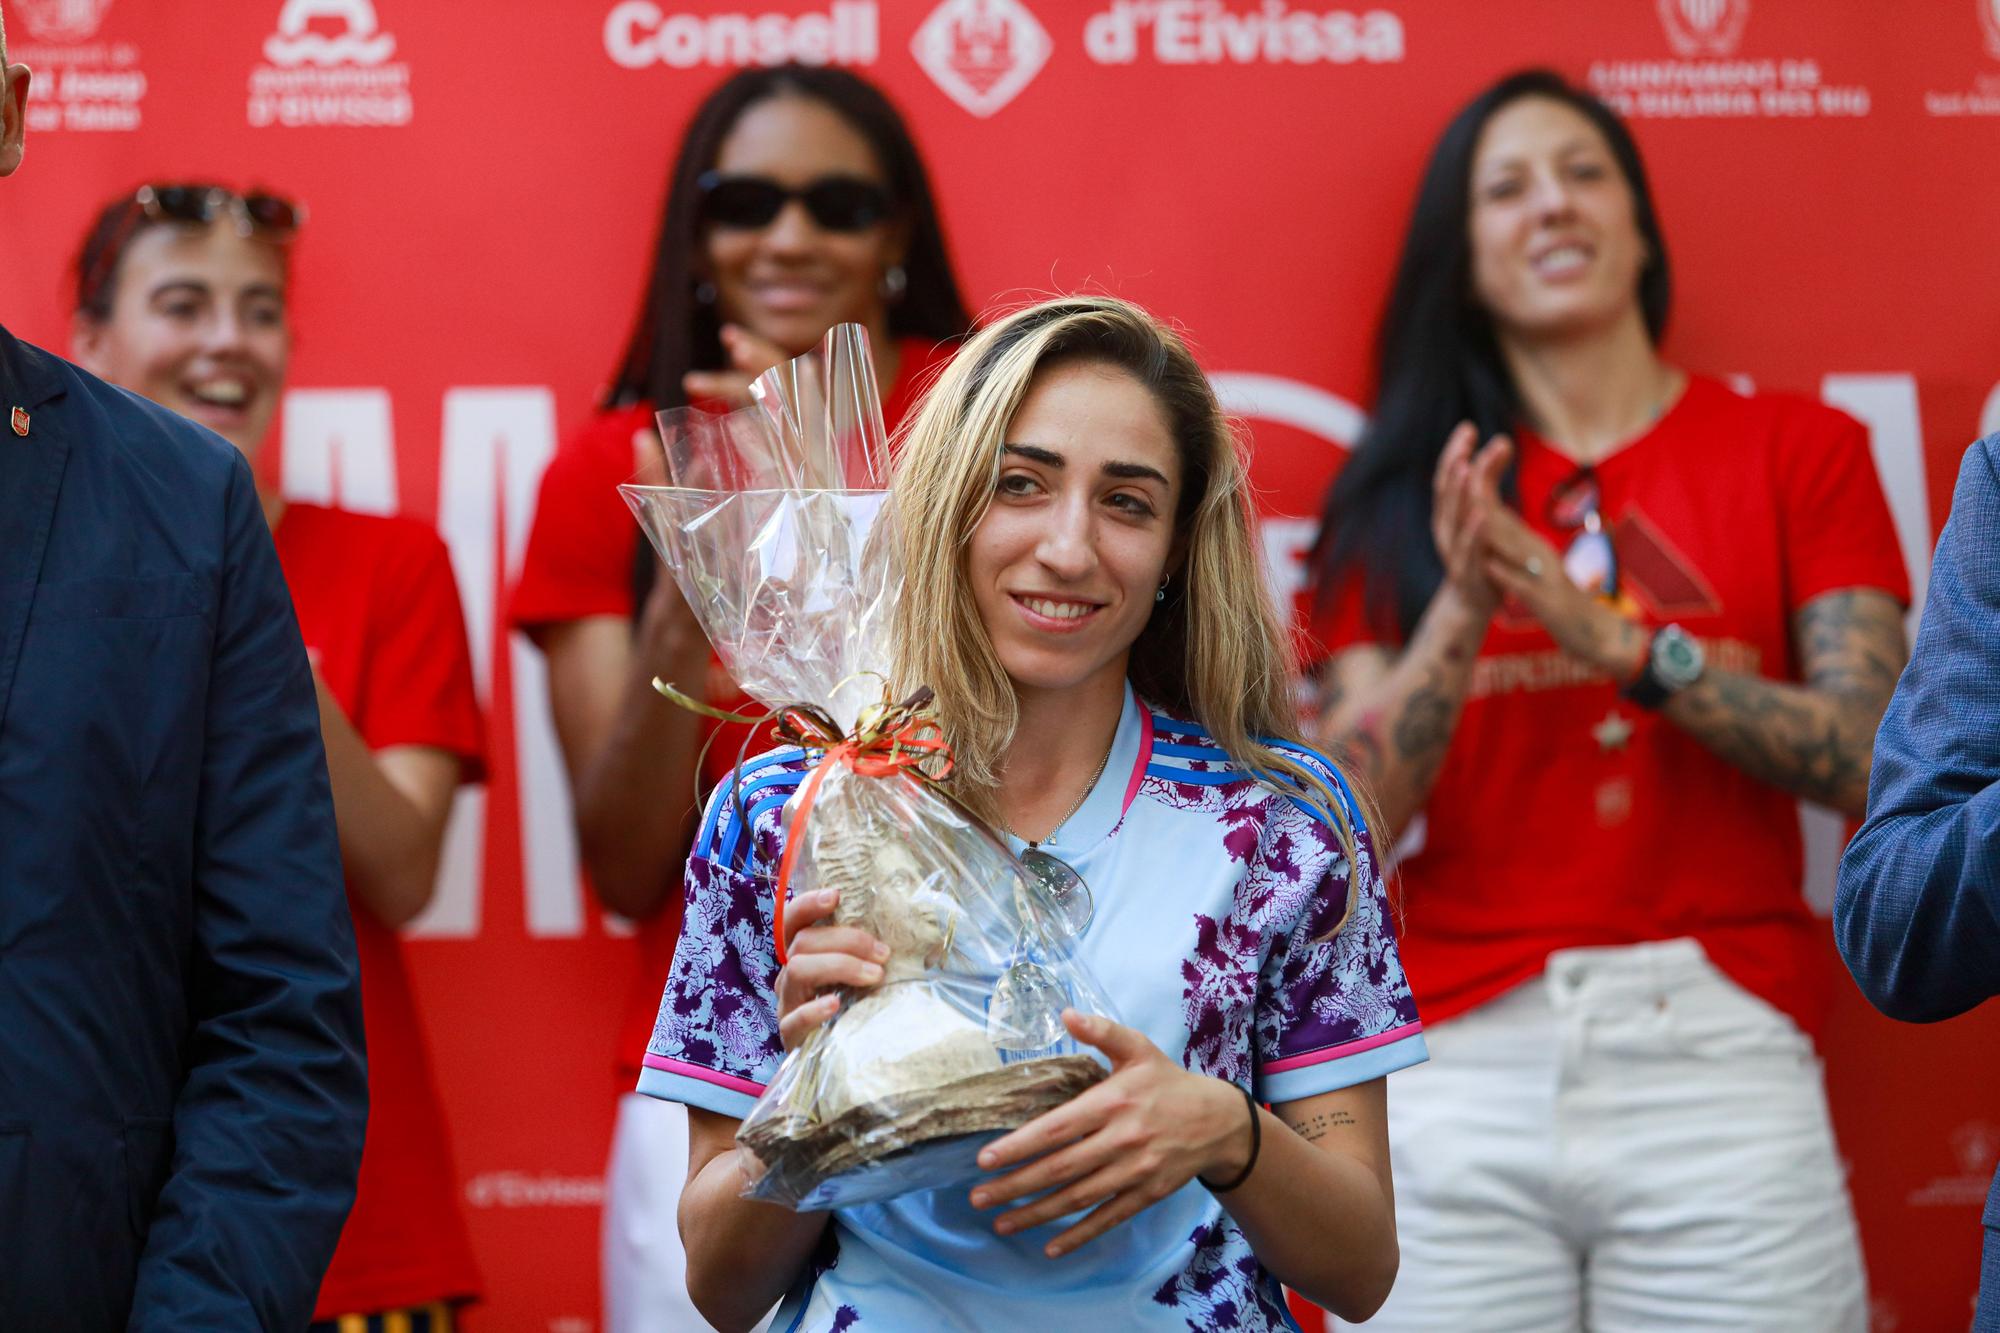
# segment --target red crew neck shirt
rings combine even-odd
[[[445,750],[462,760],[462,781],[479,781],[484,775],[484,743],[461,607],[444,545],[430,528],[419,523],[291,503],[273,535],[306,644],[327,687],[371,750],[414,744]],[[315,1319],[475,1297],[480,1285],[462,1213],[446,1130],[399,938],[349,891],[360,962],[369,1077],[370,1112],[357,1195],[319,1294]]]
[[[632,576],[641,530],[615,488],[634,476],[634,435],[654,431],[654,407],[643,403],[601,411],[559,450],[544,475],[520,574],[509,600],[509,620],[517,630],[605,615],[633,618]],[[620,1091],[635,1087],[681,927],[682,894],[669,892],[661,911],[637,926],[641,963],[619,1032],[616,1065]],[[894,433],[953,355],[957,346],[909,338],[899,340],[899,375],[883,397],[884,425]],[[702,736],[707,748],[700,782],[705,794],[734,768],[748,728],[708,721]],[[730,711],[753,705],[712,657],[707,702]],[[750,746],[750,754],[770,746],[767,742]]]
[[[1827,998],[1825,923],[1813,916],[1801,893],[1803,854],[1794,796],[1738,770],[1668,720],[1619,698],[1617,684],[1569,656],[1526,613],[1503,606],[1480,651],[1467,704],[1430,797],[1423,849],[1401,864],[1404,953],[1415,993],[1434,1020],[1460,1015],[1540,973],[1551,950],[1693,936],[1727,975],[1816,1034]],[[1874,589],[1908,603],[1909,583],[1864,429],[1847,415],[1801,397],[1738,394],[1714,380],[1695,376],[1678,402],[1645,435],[1598,464],[1602,514],[1615,542],[1628,611],[1649,627],[1675,622],[1702,641],[1709,667],[1797,682],[1801,677],[1790,630],[1795,612],[1814,597],[1842,589]],[[1547,519],[1549,494],[1579,468],[1530,432],[1519,433],[1520,512],[1561,551],[1570,538]],[[1364,621],[1358,579],[1346,580],[1314,631],[1328,653],[1383,637]]]

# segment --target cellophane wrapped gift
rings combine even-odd
[[[1112,1007],[1080,961],[1062,910],[1001,840],[938,787],[950,758],[923,706],[929,693],[892,701],[889,627],[901,587],[887,512],[888,449],[865,331],[842,324],[814,352],[768,371],[753,386],[754,406],[721,416],[683,408],[659,414],[669,485],[620,488],[732,675],[817,762],[783,813],[785,853],[773,885],[781,961],[784,902],[823,887],[840,891],[835,922],[868,930],[891,950],[879,985],[843,993],[840,1011],[786,1056],[737,1134],[749,1196],[806,1210],[863,1203],[972,1180],[981,1145],[1073,1097],[1108,1073],[1103,1056],[1071,1039],[1059,1016],[1066,1006],[1111,1016]]]

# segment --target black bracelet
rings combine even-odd
[[[1245,1165],[1235,1178],[1224,1184],[1215,1184],[1197,1175],[1201,1184],[1213,1194],[1220,1194],[1232,1191],[1244,1184],[1256,1166],[1261,1148],[1261,1123],[1258,1104],[1249,1089],[1242,1089],[1250,1115],[1251,1149]]]

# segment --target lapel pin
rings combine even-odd
[[[30,417],[27,411],[19,406],[14,406],[11,413],[11,426],[16,436],[25,437],[29,434],[30,426]]]

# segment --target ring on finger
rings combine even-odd
[[[1538,578],[1542,576],[1544,565],[1539,555],[1530,555],[1524,563],[1525,572],[1532,578]]]

